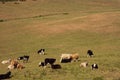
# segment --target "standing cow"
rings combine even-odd
[[[44,62],[39,62],[39,67],[42,66],[42,67],[46,67],[47,65],[48,64],[53,65],[55,63],[56,59],[54,58],[46,58],[45,57]]]
[[[65,63],[74,61],[78,61],[79,57],[79,54],[77,53],[73,54],[62,54],[61,57],[60,61],[61,63]]]
[[[87,53],[88,56],[91,57],[94,55],[92,50],[88,50]]]
[[[72,61],[78,61],[79,59],[79,54],[77,53],[73,53],[75,54],[71,54],[71,57]]]
[[[64,63],[71,62],[72,58],[71,59],[71,54],[62,54],[60,60],[61,63]]]
[[[49,64],[52,65],[55,63],[56,59],[54,58],[45,58],[44,63],[45,61],[45,65]]]

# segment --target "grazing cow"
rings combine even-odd
[[[7,59],[9,60],[4,60],[0,63],[5,64],[6,64],[11,62],[11,59]]]
[[[94,69],[98,69],[98,65],[94,63],[94,64],[91,65],[92,71]]]
[[[82,62],[80,65],[80,67],[82,67],[86,68],[88,66],[88,62]]]
[[[62,54],[61,57],[60,62],[63,63],[71,62],[72,58],[71,59],[71,54]]]
[[[79,57],[79,54],[77,53],[73,54],[62,54],[61,57],[60,62],[63,63],[74,61],[78,61]]]
[[[23,60],[23,62],[28,62],[29,58],[29,56],[25,55],[23,56],[21,56],[16,59],[19,60]]]
[[[50,66],[52,67],[50,68],[55,69],[61,69],[61,65],[59,64],[54,64]]]
[[[39,51],[36,53],[41,54],[45,55],[45,49],[39,49],[41,50],[37,50]]]
[[[94,55],[92,50],[88,50],[87,53],[88,56],[92,57]]]
[[[10,64],[10,66],[9,64],[7,68],[11,70],[15,68],[15,66]]]
[[[0,80],[2,80],[9,79],[11,76],[11,71],[8,71],[8,72],[4,74],[0,74]]]
[[[45,58],[44,63],[45,61],[45,65],[50,64],[51,65],[55,63],[56,59],[52,58]]]

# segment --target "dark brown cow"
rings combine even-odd
[[[11,76],[11,71],[8,71],[8,72],[4,74],[0,74],[0,80],[9,79]]]

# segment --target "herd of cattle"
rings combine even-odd
[[[9,64],[7,68],[10,70],[8,72],[4,74],[0,74],[0,80],[8,78],[10,78],[11,74],[11,70],[14,69],[23,69],[26,67],[20,63],[19,62],[21,59],[23,62],[24,63],[28,62],[29,58],[29,56],[27,55],[23,55],[25,56],[21,56],[16,59],[12,60],[13,59],[4,60],[0,63],[5,64],[10,63],[10,66]],[[54,58],[46,58],[45,57],[44,62],[39,62],[38,65],[40,67],[46,68],[46,67],[49,63],[50,67],[50,68],[55,69],[61,69],[62,68],[60,64],[56,64],[55,65],[56,59]],[[73,54],[61,54],[60,61],[60,63],[62,63],[75,62],[79,61],[79,54],[77,53]],[[41,55],[43,55],[41,54],[45,55],[45,49],[39,49],[37,53]],[[87,52],[87,56],[92,57],[94,55],[92,50],[88,50]],[[80,67],[87,67],[88,66],[88,62],[82,62],[81,64],[80,62]],[[91,69],[93,70],[94,69],[98,69],[98,65],[95,63],[91,65]]]

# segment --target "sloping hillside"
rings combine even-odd
[[[68,80],[120,80],[120,67],[119,62],[120,50],[119,52],[120,46],[120,17],[120,0],[38,0],[34,1],[32,0],[28,0],[24,2],[19,2],[19,4],[15,4],[15,1],[7,2],[4,4],[0,3],[0,61],[11,58],[14,59],[22,55],[30,55],[30,59],[29,62],[24,64],[25,68],[22,70],[12,70],[13,78],[12,76],[11,80],[20,80],[18,79],[27,80],[56,80],[56,78],[59,80],[67,79]],[[38,67],[38,63],[47,57],[52,57],[57,59],[56,63],[62,64],[62,69],[58,70],[52,70],[49,68],[45,69]],[[80,61],[71,63],[64,64],[59,63],[60,56],[63,53],[75,53],[75,52],[79,53],[80,57]],[[93,49],[95,56],[91,58],[86,57],[86,53],[88,49]],[[6,73],[8,64],[0,64],[0,73]],[[86,68],[79,68],[79,64],[84,61],[88,61],[90,65]],[[96,70],[91,70],[90,66],[93,63],[98,63],[100,69]],[[46,48],[46,55],[38,55],[37,52],[41,48]]]

